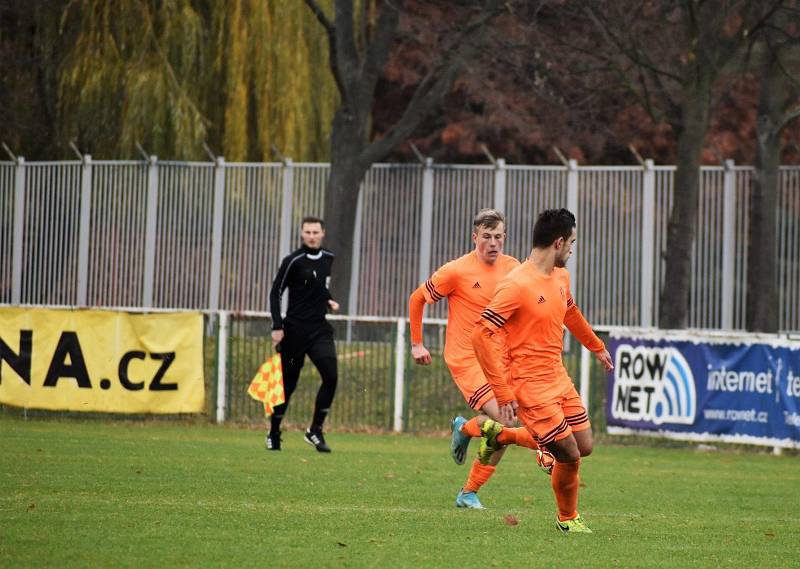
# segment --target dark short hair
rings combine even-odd
[[[306,216],[302,219],[301,226],[308,223],[311,224],[315,223],[319,223],[320,224],[322,229],[326,228],[325,227],[324,221],[320,218],[313,216]]]
[[[572,231],[576,226],[576,220],[574,215],[566,208],[546,210],[540,213],[534,226],[533,233],[533,246],[537,248],[544,248],[548,247],[560,237],[567,239],[571,236]]]
[[[499,223],[503,223],[505,226],[505,217],[501,212],[495,209],[485,208],[479,211],[475,216],[473,220],[473,228],[476,230],[482,227],[486,227],[489,229],[495,229]]]

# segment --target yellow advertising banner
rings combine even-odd
[[[120,312],[84,310],[62,310],[38,308],[0,308],[0,403],[20,407],[42,409],[126,413],[188,413],[204,411],[203,342],[203,316],[198,313],[133,314]]]

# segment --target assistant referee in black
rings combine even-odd
[[[321,246],[325,234],[323,221],[315,217],[304,217],[301,226],[302,246],[283,259],[270,291],[270,306],[273,323],[272,340],[281,357],[285,397],[285,403],[275,407],[270,426],[265,442],[268,450],[281,450],[281,434],[280,427],[307,355],[320,373],[322,383],[317,394],[314,413],[310,427],[305,431],[304,440],[321,452],[327,453],[332,451],[323,437],[323,424],[333,401],[337,385],[337,360],[332,327],[325,318],[327,310],[338,311],[339,305],[331,296],[328,287],[334,255]],[[281,296],[287,287],[289,291],[288,307],[285,319],[281,317]]]

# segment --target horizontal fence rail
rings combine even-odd
[[[157,161],[94,161],[88,156],[79,162],[0,162],[0,304],[51,304],[98,307],[118,306],[231,311],[268,311],[268,290],[281,259],[297,246],[301,217],[323,214],[329,164],[286,163],[192,163]],[[489,166],[439,165],[429,160],[424,164],[374,164],[361,185],[355,224],[350,314],[400,317],[406,313],[408,294],[440,265],[471,250],[471,218],[481,207],[496,207],[508,213],[506,252],[523,260],[529,253],[535,216],[545,208],[570,207],[579,219],[579,238],[569,265],[573,278],[573,295],[592,323],[605,326],[657,326],[668,221],[674,198],[674,167],[646,163],[641,167],[545,166],[507,166],[502,159]],[[745,325],[748,219],[752,169],[727,162],[724,167],[704,167],[701,172],[696,237],[691,253],[689,327],[741,330]],[[776,214],[779,326],[782,331],[800,331],[800,167],[782,167]],[[447,314],[446,301],[427,309],[429,317],[442,318]]]

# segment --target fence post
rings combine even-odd
[[[422,200],[422,205],[420,227],[419,264],[418,268],[419,282],[425,282],[430,275],[432,248],[432,229],[433,207],[433,170],[432,166],[433,162],[432,158],[426,158],[423,173]]]
[[[507,174],[506,163],[504,159],[501,158],[496,160],[494,182],[494,207],[499,211],[505,213],[506,207],[506,194]]]
[[[293,170],[293,163],[291,158],[287,158],[284,162],[283,169],[281,213],[281,221],[279,245],[279,254],[282,259],[291,252],[291,239],[293,228],[293,181],[294,177]]]
[[[229,313],[225,311],[221,311],[217,313],[219,320],[219,328],[217,340],[217,395],[216,418],[216,423],[222,423],[226,420],[227,398],[227,375],[226,377],[227,363],[228,323]]]
[[[657,259],[655,254],[654,231],[656,219],[655,214],[655,174],[653,160],[647,159],[644,163],[643,178],[642,217],[641,281],[640,326],[645,327],[653,327],[653,294],[655,266]]]
[[[579,184],[578,173],[578,162],[571,158],[568,162],[567,183],[567,209],[575,215],[577,219],[580,225],[579,211],[578,213],[579,206],[578,191]],[[576,259],[577,253],[573,252],[567,263],[567,268],[572,277],[573,283],[576,279]]]
[[[394,405],[393,430],[396,432],[402,432],[404,427],[403,423],[404,407],[405,349],[406,351],[405,332],[405,319],[399,318],[397,322],[395,362],[394,395]]]
[[[281,221],[279,245],[279,256],[281,260],[291,252],[291,245],[293,229],[293,182],[294,180],[293,163],[291,158],[285,158],[283,165],[282,195],[281,210]],[[286,312],[288,305],[288,298],[285,293],[281,299],[281,308],[282,312]]]
[[[148,162],[146,209],[145,249],[143,293],[143,306],[149,308],[153,306],[156,239],[158,208],[158,185],[157,156],[150,155]]]
[[[92,186],[92,162],[91,155],[83,155],[82,166],[79,232],[78,255],[77,294],[76,305],[81,306],[86,306],[88,293],[88,266]]]
[[[580,396],[587,413],[589,412],[590,386],[591,353],[585,346],[581,346],[580,380]]]
[[[356,315],[358,311],[359,280],[360,272],[362,228],[363,202],[365,188],[363,182],[359,188],[357,200],[357,205],[353,235],[353,257],[351,267],[351,281],[348,301],[349,311],[349,315]],[[350,335],[351,329],[350,322],[348,319],[348,341],[350,341]]]
[[[17,305],[21,304],[22,270],[22,264],[24,233],[25,200],[26,176],[25,159],[22,157],[18,157],[16,162],[15,173],[15,187],[13,227],[12,270],[12,304]]]
[[[725,160],[723,195],[723,228],[722,277],[722,319],[721,324],[723,329],[733,329],[734,299],[734,285],[735,273],[734,264],[736,239],[735,230],[736,195],[734,160]]]
[[[225,196],[225,161],[223,157],[217,157],[215,163],[214,184],[213,219],[212,233],[211,268],[208,305],[210,310],[217,310],[219,306],[221,271],[221,261]]]

